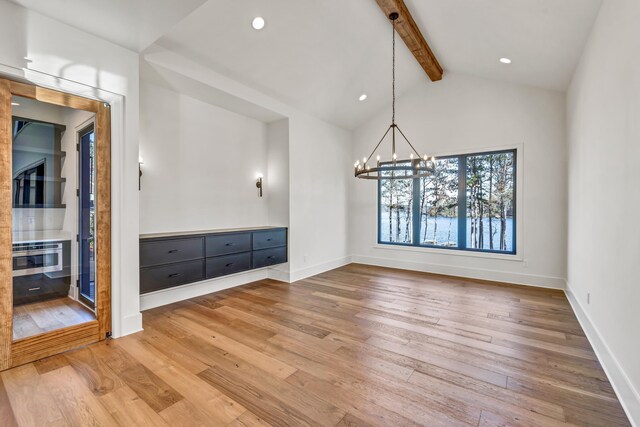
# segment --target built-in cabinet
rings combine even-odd
[[[193,233],[175,233],[142,235],[140,239],[140,292],[144,294],[187,284],[287,262],[287,227],[266,227],[264,228],[221,230]]]

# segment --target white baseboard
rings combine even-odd
[[[340,258],[295,271],[290,273],[290,282],[294,282],[309,277],[331,270],[341,267],[348,264],[352,262],[352,256],[346,256]]]
[[[620,364],[596,326],[592,321],[590,317],[572,291],[569,283],[567,282],[565,290],[566,295],[579,322],[596,354],[626,413],[634,427],[640,427],[640,394],[634,386],[623,368]]]
[[[285,263],[287,264],[280,265],[276,267],[269,268],[267,271],[267,275],[269,279],[271,279],[289,283],[291,282],[290,277],[289,267],[289,263]]]
[[[287,264],[273,268],[267,268],[245,272],[210,280],[194,283],[141,295],[140,300],[140,306],[142,311],[223,290],[268,278],[289,283],[349,264],[351,261],[351,257],[344,257],[293,272],[289,272],[286,268]],[[123,328],[123,331],[129,329]]]
[[[438,264],[422,263],[410,261],[396,260],[385,258],[366,256],[352,255],[352,262],[362,264],[401,269],[456,276],[466,278],[477,279],[510,283],[522,285],[558,289],[564,289],[565,285],[565,279],[556,277],[508,272],[495,270],[472,268]]]
[[[133,315],[124,317],[122,320],[120,334],[116,335],[114,332],[113,338],[116,338],[132,334],[143,330],[142,325],[142,313],[138,313]]]
[[[254,270],[200,282],[185,285],[168,289],[145,294],[140,296],[140,306],[142,311],[169,304],[204,295],[261,280],[268,278],[267,268]]]

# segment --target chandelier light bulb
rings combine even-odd
[[[377,155],[377,161],[380,161],[380,155]]]
[[[393,153],[393,159],[396,160],[397,158],[397,153]]]
[[[366,164],[367,160],[367,159],[365,156],[363,159],[363,164]]]
[[[432,156],[431,158],[431,162],[434,163],[435,163],[436,160],[435,157]]]
[[[410,153],[410,158],[412,161],[414,157],[413,153]]]

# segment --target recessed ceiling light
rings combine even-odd
[[[367,94],[362,94],[361,96],[360,94],[359,101],[363,101],[367,99]]]
[[[257,30],[261,30],[265,25],[265,20],[261,17],[255,17],[252,22],[252,27]]]
[[[14,102],[12,102],[11,105],[14,106],[18,106],[21,104]]]
[[[504,64],[510,64],[512,62],[511,59],[504,57],[502,58],[500,58],[499,61]]]

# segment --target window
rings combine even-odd
[[[385,179],[379,180],[378,243],[385,244],[443,248],[512,254],[516,251],[515,191],[516,171],[516,150],[443,157],[436,160],[434,173],[430,177]]]

